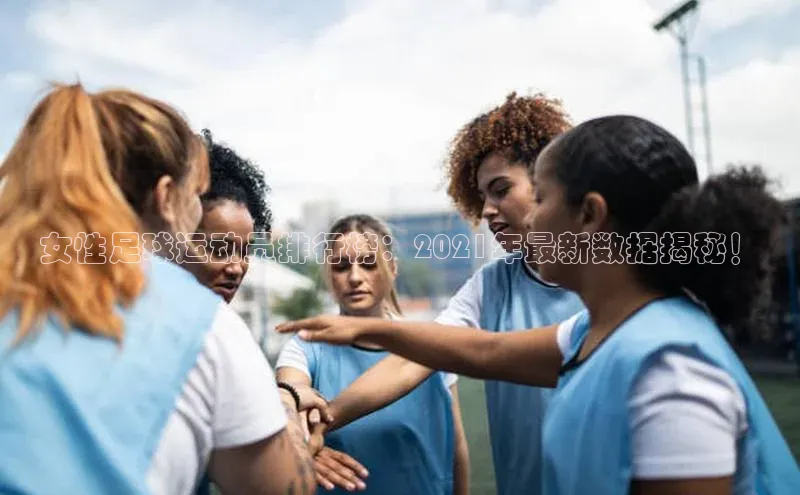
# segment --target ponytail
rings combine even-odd
[[[686,290],[705,305],[721,326],[731,328],[734,339],[739,339],[759,328],[759,316],[771,300],[772,278],[778,253],[778,234],[786,218],[784,206],[768,190],[768,182],[760,167],[739,167],[731,168],[723,174],[710,177],[704,184],[687,186],[675,193],[645,231],[658,233],[661,239],[666,233],[687,232],[695,239],[708,233],[721,234],[722,245],[708,245],[708,255],[704,255],[698,242],[694,244],[691,261],[685,264],[674,262],[642,266],[646,277],[655,285],[667,291]]]
[[[166,105],[131,92],[120,90],[90,95],[77,85],[55,87],[33,110],[0,170],[0,178],[4,183],[0,199],[0,318],[12,310],[19,310],[18,341],[29,334],[37,322],[52,312],[64,323],[95,335],[121,340],[123,334],[122,321],[116,311],[117,305],[130,305],[144,288],[145,278],[139,262],[142,254],[138,236],[122,250],[114,250],[115,233],[141,233],[140,213],[131,199],[149,194],[158,178],[167,172],[179,179],[188,166],[191,139],[199,140],[182,120]]]

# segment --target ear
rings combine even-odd
[[[583,231],[591,234],[602,231],[608,219],[608,206],[603,196],[595,192],[589,192],[584,198],[580,207],[579,218]]]
[[[163,175],[158,180],[153,191],[154,207],[155,211],[162,221],[171,226],[175,225],[177,221],[177,212],[175,208],[177,189],[177,185],[172,177],[168,175]]]

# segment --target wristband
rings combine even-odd
[[[296,390],[293,386],[287,383],[283,382],[278,382],[277,385],[278,388],[281,388],[289,392],[292,396],[296,404],[296,408],[299,412],[301,405],[301,401],[299,395]]]

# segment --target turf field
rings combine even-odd
[[[488,435],[488,430],[482,382],[460,377],[459,394],[466,431],[470,447],[472,495],[495,495],[494,477]],[[800,459],[800,379],[761,379],[757,382],[775,417],[783,433],[793,450],[795,457]]]

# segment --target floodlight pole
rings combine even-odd
[[[701,94],[701,99],[703,118],[703,127],[705,143],[706,161],[707,170],[709,174],[713,173],[712,157],[711,136],[708,103],[706,69],[705,61],[703,57],[697,56],[699,78]]]
[[[667,14],[658,22],[653,27],[657,32],[675,26],[671,31],[679,43],[684,96],[686,126],[687,128],[687,141],[689,150],[694,156],[694,142],[693,121],[691,101],[689,71],[689,61],[688,42],[689,30],[687,24],[687,15],[695,11],[698,4],[698,0],[689,0]]]

